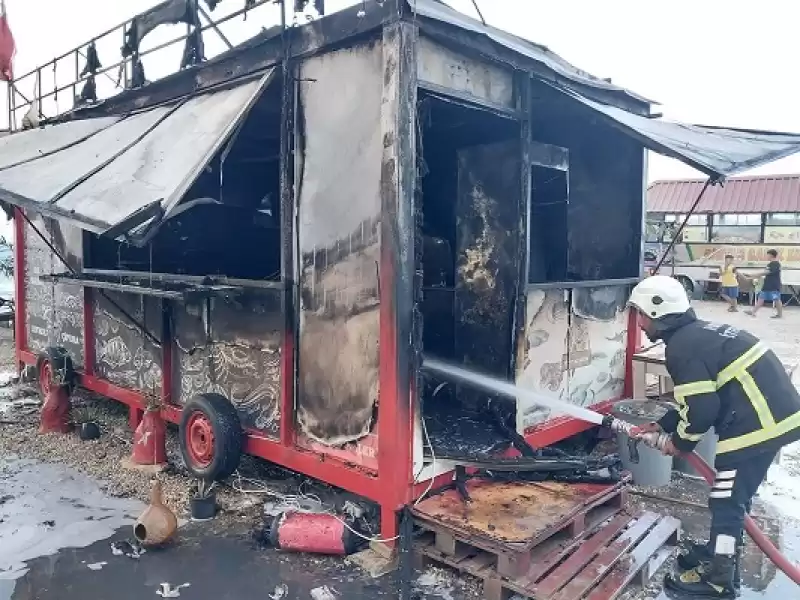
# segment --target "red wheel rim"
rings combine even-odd
[[[195,466],[206,467],[212,462],[214,454],[214,443],[215,439],[211,422],[208,419],[202,412],[193,412],[188,419],[185,432],[186,440],[186,448],[190,459]]]
[[[52,390],[52,368],[49,361],[45,360],[40,364],[39,375],[39,384],[41,392],[45,397]]]

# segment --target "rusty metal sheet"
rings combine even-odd
[[[322,445],[337,446],[360,439],[371,430],[378,392],[379,348],[379,282],[381,206],[381,167],[383,143],[381,135],[381,102],[383,87],[381,44],[375,43],[333,52],[306,60],[301,71],[301,101],[304,149],[298,221],[300,299],[297,419],[301,432]]]
[[[518,230],[521,189],[521,153],[519,141],[511,141],[466,148],[458,153],[458,187],[456,213],[457,222],[456,245],[457,265],[455,287],[455,347],[457,360],[466,365],[474,365],[482,371],[504,378],[508,377],[511,363],[512,345],[511,318],[519,276]],[[487,394],[464,387],[459,390],[460,401],[475,405]]]
[[[553,482],[492,482],[473,480],[466,485],[473,502],[465,504],[456,490],[450,490],[421,502],[414,510],[415,517],[437,526],[450,529],[463,536],[469,536],[480,546],[490,545],[515,552],[532,547],[568,523],[577,515],[618,491],[618,486],[598,484],[572,484]]]

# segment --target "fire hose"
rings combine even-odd
[[[769,559],[795,583],[800,586],[800,569],[786,558],[771,541],[760,529],[750,515],[745,515],[745,530],[757,546],[767,555]],[[651,432],[639,435],[635,431],[635,427],[621,420],[609,417],[603,422],[612,429],[630,436],[632,440],[637,440],[652,448],[661,450],[670,437],[667,433]],[[683,455],[690,465],[712,486],[716,478],[716,472],[695,452]]]

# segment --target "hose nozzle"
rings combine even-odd
[[[670,439],[670,435],[662,432],[652,432],[640,433],[637,427],[632,424],[609,415],[603,420],[603,425],[615,432],[622,433],[628,437],[629,455],[632,463],[638,463],[639,460],[637,444],[642,443],[646,446],[662,451]]]

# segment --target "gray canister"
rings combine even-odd
[[[660,451],[647,447],[639,442],[637,446],[639,458],[637,463],[632,462],[629,450],[629,438],[621,433],[617,433],[617,442],[623,468],[631,472],[635,484],[645,486],[666,486],[670,482],[673,463],[673,457],[663,455]],[[627,400],[616,403],[611,411],[614,417],[637,426],[653,422],[661,418],[670,408],[667,403],[656,400]]]
[[[707,432],[696,446],[694,451],[701,456],[706,463],[712,466],[714,465],[718,438],[713,428]],[[683,457],[676,457],[674,461],[674,469],[679,472],[693,479],[704,479]]]

